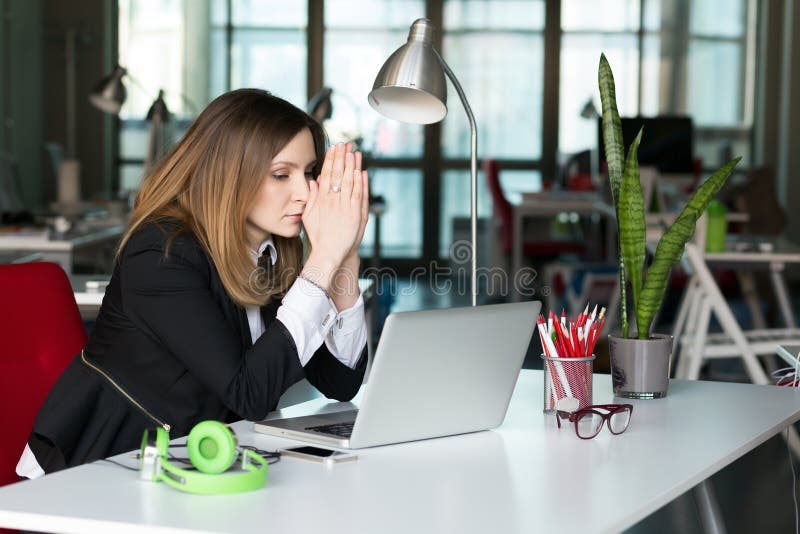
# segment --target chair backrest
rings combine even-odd
[[[487,158],[483,160],[482,166],[489,190],[492,196],[494,213],[500,223],[501,243],[502,250],[507,253],[510,252],[512,245],[512,208],[503,191],[499,179],[499,170],[496,161]]]
[[[17,481],[15,466],[25,446],[37,413],[54,382],[86,342],[87,336],[70,283],[64,271],[55,263],[35,262],[0,266],[0,406],[0,428],[2,428],[3,442],[0,448],[0,486]]]

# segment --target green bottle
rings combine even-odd
[[[710,201],[707,208],[707,212],[708,218],[707,222],[706,243],[706,252],[723,252],[725,249],[725,241],[727,230],[727,208],[722,202],[715,198]]]

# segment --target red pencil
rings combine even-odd
[[[579,315],[579,322],[578,327],[582,329],[586,322],[588,316],[588,312],[589,304],[587,303],[585,308],[583,312]]]
[[[570,357],[572,356],[571,352],[571,348],[569,343],[568,338],[564,331],[563,327],[559,323],[556,329],[557,330],[557,334],[560,338],[561,343],[564,349],[564,353],[563,357]]]
[[[587,354],[594,354],[594,347],[597,330],[597,326],[595,322],[591,327],[589,331],[589,337],[587,343]]]
[[[571,327],[571,335],[576,357],[582,357],[580,342],[578,336],[578,327],[576,323],[573,323]]]
[[[568,323],[566,327],[562,327],[562,333],[563,333],[568,350],[569,354],[569,357],[574,357],[574,348],[571,341],[571,335]]]

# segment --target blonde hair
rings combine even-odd
[[[246,221],[262,182],[268,174],[272,159],[304,128],[308,128],[313,136],[318,168],[323,161],[326,140],[323,128],[310,116],[290,103],[263,90],[253,89],[239,89],[222,95],[212,101],[193,123],[183,138],[144,180],[137,195],[129,226],[123,236],[118,249],[118,256],[132,235],[148,223],[176,219],[180,226],[169,236],[166,254],[172,240],[181,232],[190,231],[199,241],[212,260],[228,294],[237,304],[263,306],[273,297],[285,294],[298,275],[301,266],[303,246],[300,237],[272,236],[279,257],[272,270],[277,275],[266,281],[263,271],[255,270],[246,239]]]

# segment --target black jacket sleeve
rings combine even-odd
[[[304,367],[308,381],[327,397],[342,401],[350,401],[358,391],[362,383],[368,360],[366,345],[355,368],[351,369],[332,355],[324,342]]]
[[[221,287],[217,273],[203,250],[193,237],[186,234],[176,237],[170,246],[168,257],[164,253],[166,238],[160,231],[135,235],[123,253],[120,264],[120,281],[124,311],[128,318],[179,361],[232,411],[249,420],[262,420],[277,404],[279,398],[287,388],[305,376],[326,396],[346,401],[354,396],[363,378],[367,358],[363,356],[356,369],[352,370],[337,360],[323,344],[304,369],[300,364],[296,348],[291,336],[280,321],[273,321],[255,344],[249,347],[243,346],[240,332],[231,324],[214,292],[215,283]]]
[[[201,248],[191,239],[180,236],[171,244],[168,258],[164,253],[165,240],[132,239],[122,256],[120,264],[122,299],[125,313],[132,322],[164,347],[231,410],[245,418],[253,420],[263,419],[276,405],[281,394],[304,375],[294,347],[280,323],[274,323],[253,346],[243,349],[239,334],[226,318],[211,288],[211,276],[217,276]]]

